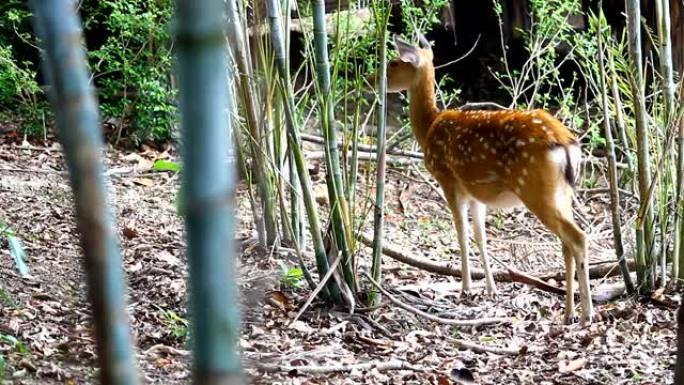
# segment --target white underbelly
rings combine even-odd
[[[509,208],[518,207],[523,205],[522,201],[511,191],[505,191],[497,195],[496,198],[486,202],[481,202],[489,207],[494,208]]]

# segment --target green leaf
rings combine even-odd
[[[8,241],[10,253],[14,259],[17,269],[22,278],[28,277],[29,273],[29,269],[25,261],[25,252],[22,246],[21,242],[17,237],[12,234],[8,233],[4,234],[6,235]]]
[[[182,168],[180,164],[176,162],[160,159],[159,159],[154,162],[153,167],[154,171],[165,171],[180,172]]]

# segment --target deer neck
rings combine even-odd
[[[415,83],[409,90],[409,114],[412,130],[421,148],[425,146],[427,139],[428,130],[437,116],[439,111],[436,105],[436,101],[434,81],[435,82],[434,67],[430,66],[422,69],[419,77]]]

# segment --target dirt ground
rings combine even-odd
[[[437,316],[462,320],[502,317],[508,322],[477,326],[451,326],[430,321],[389,304],[351,315],[344,309],[329,309],[316,301],[295,323],[292,319],[311,293],[305,284],[298,288],[283,283],[281,265],[294,266],[288,253],[262,249],[252,242],[251,216],[243,185],[238,206],[240,251],[238,257],[243,328],[240,346],[249,381],[256,384],[447,384],[472,375],[478,384],[664,384],[673,381],[675,310],[647,301],[624,299],[596,306],[601,320],[588,328],[561,325],[565,298],[516,283],[499,283],[500,294],[494,299],[484,295],[482,287],[469,297],[460,296],[458,280],[421,271],[386,257],[383,286],[404,303]],[[95,354],[69,185],[58,146],[39,147],[0,143],[0,220],[13,228],[25,244],[32,277],[20,279],[5,244],[1,244],[0,293],[0,349],[6,360],[6,384],[95,384]],[[169,155],[161,152],[129,153],[106,150],[111,199],[116,213],[129,292],[129,314],[138,349],[137,359],[146,384],[189,384],[189,355],[186,345],[186,267],[182,221],[176,213],[175,198],[179,176],[150,170],[151,160]],[[415,173],[405,169],[391,169],[387,199],[387,242],[409,254],[442,262],[457,260],[457,247],[448,212],[436,192]],[[564,270],[558,242],[523,209],[489,213],[487,220],[490,252],[501,263],[531,274]],[[579,188],[579,216],[590,241],[590,264],[614,259],[606,192],[599,187]],[[359,212],[363,212],[374,193],[365,170],[359,179]],[[624,197],[625,234],[631,234],[634,199]],[[463,340],[487,348],[508,348],[494,353],[463,346]],[[359,256],[363,270],[367,270],[371,250],[361,249]],[[325,372],[327,367],[351,365],[350,371]],[[615,279],[591,281],[594,289]],[[383,370],[399,362],[404,370]],[[363,228],[372,226],[370,214]],[[472,265],[479,267],[476,255]],[[304,370],[289,370],[304,365]]]

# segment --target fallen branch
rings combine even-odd
[[[257,368],[267,372],[286,372],[293,375],[300,374],[323,374],[337,372],[366,371],[374,369],[378,371],[405,370],[420,372],[429,371],[426,368],[414,365],[404,361],[394,360],[388,361],[378,361],[356,364],[342,364],[326,366],[317,366],[313,365],[299,366],[293,366],[278,364],[267,364],[255,362]]]
[[[477,326],[510,322],[510,319],[506,318],[485,318],[465,320],[449,319],[439,317],[422,311],[410,305],[404,303],[397,299],[391,294],[381,287],[379,283],[372,279],[367,273],[363,273],[364,275],[371,283],[375,287],[393,304],[411,313],[422,317],[432,321],[448,325],[465,326]]]
[[[616,283],[602,285],[598,287],[593,290],[592,299],[593,303],[606,303],[624,294],[625,292],[625,287],[624,282],[618,282]]]
[[[460,269],[449,264],[436,262],[428,259],[412,256],[390,245],[383,244],[383,254],[394,259],[420,269],[433,273],[447,276],[462,277],[462,273]],[[617,262],[610,261],[590,266],[589,271],[590,279],[598,279],[612,276],[619,275],[620,271],[617,267]],[[558,281],[565,280],[565,271],[551,272],[542,274],[535,278],[541,280],[548,280],[552,279]],[[501,270],[493,270],[494,279],[499,282],[509,282],[513,281],[509,271]],[[480,269],[471,269],[471,279],[485,279],[484,271]],[[372,237],[366,234],[360,233],[359,240],[367,246],[372,247]],[[629,270],[635,270],[635,263],[633,259],[628,259],[627,262]]]
[[[408,157],[418,159],[423,159],[423,154],[420,152],[401,150],[395,149],[387,150],[387,154],[392,155]],[[302,134],[301,137],[302,140],[323,145],[325,142],[323,138],[318,136],[312,135]],[[357,148],[359,152],[373,153],[377,150],[375,146],[366,145],[362,144],[358,144]],[[342,144],[338,142],[338,148],[342,149]]]
[[[505,347],[482,345],[471,342],[465,340],[446,337],[447,340],[456,344],[459,348],[472,350],[473,352],[480,353],[491,353],[499,355],[523,355],[531,351],[537,351],[540,349],[530,349],[529,347],[525,346],[517,348]]]
[[[386,160],[387,164],[396,167],[402,167],[409,166],[413,164],[420,163],[420,159],[407,158],[388,157]],[[376,161],[377,157],[377,153],[364,152],[360,152],[356,155],[359,161]],[[325,158],[325,152],[321,151],[314,151],[305,153],[305,159],[310,160],[317,160]],[[348,156],[352,156],[352,152],[348,152]]]
[[[546,282],[543,280],[529,275],[514,269],[509,268],[508,273],[511,279],[511,281],[518,282],[528,285],[541,290],[560,295],[566,295],[566,289],[558,287]]]
[[[598,263],[589,267],[589,273],[590,279],[600,279],[613,276],[620,275],[621,273],[617,263],[613,261]],[[565,271],[558,271],[560,272],[542,274],[538,277],[539,279],[548,280],[552,279],[558,281],[565,280]],[[627,265],[629,270],[632,271],[636,269],[636,265],[634,259],[627,259]]]

